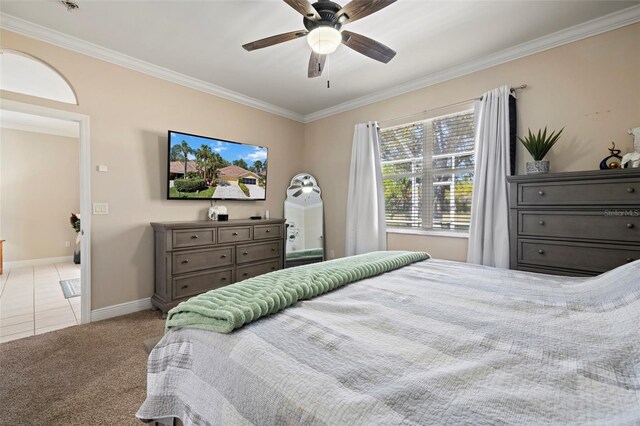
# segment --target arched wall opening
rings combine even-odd
[[[8,91],[56,101],[69,104],[78,105],[77,97],[73,88],[66,78],[52,66],[37,58],[22,52],[6,49],[0,49],[0,89]]]

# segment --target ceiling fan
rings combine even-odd
[[[320,189],[317,185],[315,178],[309,175],[298,175],[293,178],[288,190],[293,191],[297,189],[297,191],[290,195],[297,197],[303,194],[308,194],[312,192],[321,193]]]
[[[341,43],[364,55],[381,62],[387,63],[396,55],[395,51],[384,45],[365,36],[342,29],[343,25],[350,23],[374,13],[395,2],[397,0],[353,0],[343,7],[333,1],[321,0],[312,4],[307,0],[283,0],[291,7],[303,15],[303,23],[306,30],[294,31],[269,37],[246,44],[242,46],[247,52],[307,36],[307,41],[312,50],[308,68],[308,78],[318,77],[322,74],[327,54],[334,52]]]

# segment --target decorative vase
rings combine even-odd
[[[526,163],[526,172],[529,176],[529,174],[545,174],[549,172],[549,164],[550,164],[548,160],[540,160],[538,161],[530,161]]]

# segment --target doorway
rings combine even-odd
[[[75,140],[74,152],[69,151],[68,138],[62,135],[51,137],[42,135],[43,143],[58,143],[57,148],[62,151],[67,150],[67,157],[76,159],[60,164],[60,158],[51,158],[54,167],[68,168],[60,171],[60,175],[71,175],[75,177],[75,184],[63,184],[71,191],[76,191],[75,202],[67,202],[70,211],[66,213],[55,212],[57,222],[63,214],[67,231],[54,231],[52,224],[49,234],[38,243],[32,244],[29,250],[35,250],[34,259],[23,259],[30,256],[22,252],[19,258],[8,252],[21,246],[16,240],[34,238],[29,232],[29,223],[5,223],[7,214],[4,221],[0,222],[0,232],[11,235],[13,241],[4,243],[5,267],[0,279],[0,327],[3,331],[0,337],[0,343],[29,335],[27,323],[30,317],[26,309],[29,303],[25,302],[21,308],[12,309],[11,302],[32,292],[33,320],[33,335],[70,325],[90,322],[91,308],[90,262],[91,258],[90,232],[91,224],[89,134],[89,117],[77,113],[2,99],[0,106],[0,113],[7,117],[42,123],[61,132],[75,131]],[[53,208],[44,202],[34,206],[41,214],[40,223],[29,214],[28,222],[42,224],[49,214],[54,215]],[[64,256],[57,256],[60,252],[48,251],[54,256],[46,256],[46,239],[52,239],[62,246]],[[79,213],[80,221],[77,236],[72,227],[72,213]],[[27,143],[29,134],[25,130],[33,130],[26,127],[20,130],[12,129],[13,136],[20,133]],[[11,148],[14,155],[21,152],[15,145]],[[0,151],[0,159],[5,156],[11,153]],[[4,206],[6,200],[0,201],[0,211]],[[54,236],[54,232],[67,233]],[[22,231],[14,229],[18,224]],[[30,189],[21,187],[20,191]],[[80,293],[78,297],[78,278]],[[17,185],[21,182],[13,179]],[[23,246],[18,250],[27,250]]]

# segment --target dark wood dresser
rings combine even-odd
[[[507,177],[510,187],[510,268],[521,270],[559,275],[580,276],[596,275],[640,258],[640,169],[591,171]]]
[[[160,309],[164,317],[171,308],[192,296],[242,280],[283,268],[284,262],[284,218],[263,220],[197,221],[183,222],[150,223],[154,229],[155,247],[155,291],[151,300],[154,307]]]

